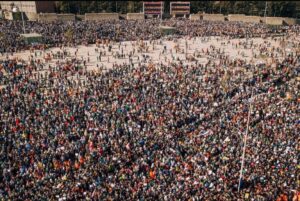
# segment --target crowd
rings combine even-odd
[[[272,63],[258,64],[241,59],[232,60],[210,46],[211,57],[206,64],[196,63],[191,64],[178,58],[169,64],[152,64],[146,57],[135,63],[114,64],[113,68],[104,70],[100,67],[95,71],[88,71],[85,63],[75,59],[67,62],[58,62],[53,66],[33,60],[2,59],[0,67],[0,167],[0,199],[9,200],[197,200],[207,200],[300,201],[299,186],[299,122],[299,90],[300,52],[288,54],[278,47],[269,52],[264,46],[252,46],[272,58]],[[74,40],[78,45],[85,40],[93,43],[97,37],[115,37],[112,25],[108,22],[95,25],[87,23],[77,22],[70,25],[56,23],[44,25],[33,22],[27,25],[27,30],[36,31],[43,34],[49,43],[64,44],[62,33],[71,25],[75,30]],[[223,34],[234,37],[246,34],[245,29],[253,35],[265,33],[271,30],[262,25],[230,24],[199,22],[169,21],[167,25],[178,26],[180,34],[193,36],[197,35],[204,36]],[[116,36],[121,40],[133,40],[138,38],[151,39],[161,36],[157,30],[157,19],[141,23],[132,21],[120,23],[122,31]],[[244,136],[246,132],[249,113],[250,119],[243,175],[239,191],[239,178]],[[1,29],[9,33],[15,30],[21,31],[19,23],[1,22]],[[12,40],[6,41],[9,47],[21,48]],[[55,55],[56,60],[64,61],[63,56]],[[135,27],[135,32],[125,32],[131,27]],[[191,31],[185,31],[184,26],[191,26]],[[299,33],[297,26],[293,33]],[[294,46],[300,46],[295,40]],[[105,53],[110,51],[107,45]]]
[[[111,21],[89,22],[79,21],[67,23],[59,22],[46,23],[32,22],[26,22],[25,27],[26,33],[38,33],[42,35],[44,41],[49,47],[58,46],[69,44],[77,45],[82,44],[94,44],[99,39],[109,39],[119,41],[129,41],[141,39],[144,40],[154,40],[162,37],[159,27],[161,25],[171,26],[176,27],[178,36],[188,36],[192,37],[197,36],[228,36],[232,38],[257,37],[266,36],[275,33],[283,33],[294,28],[294,33],[299,33],[299,26],[283,26],[278,29],[272,28],[262,24],[231,22],[192,21],[187,19],[177,20],[171,19],[163,20],[162,22],[158,19],[151,19],[153,20],[135,21],[126,20],[116,21]],[[24,42],[19,36],[23,33],[22,22],[20,21],[0,21],[0,32],[2,33],[0,37],[0,52],[15,52],[27,48]],[[72,32],[72,36],[65,36],[68,31]]]

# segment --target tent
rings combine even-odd
[[[159,28],[160,32],[164,35],[170,35],[175,33],[176,32],[176,28],[174,27],[164,26],[160,26]]]
[[[23,40],[25,41],[25,44],[38,44],[43,42],[42,37],[42,35],[40,34],[34,33],[31,33],[27,34],[22,34],[20,35]]]

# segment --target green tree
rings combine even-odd
[[[87,12],[118,12],[124,14],[130,12],[138,12],[142,11],[143,7],[143,1],[57,1],[56,4],[55,11],[59,13],[78,13],[83,14]],[[205,12],[208,13],[221,13],[226,15],[229,14],[236,14],[257,15],[262,16],[264,15],[265,5],[266,1],[191,1],[191,13]],[[270,16],[296,17],[300,17],[300,2],[294,1],[268,1],[267,15]],[[164,9],[165,13],[169,13],[170,7],[170,1],[164,1]]]
[[[127,12],[129,13],[133,13],[134,11],[134,1],[127,1]]]

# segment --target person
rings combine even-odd
[[[113,62],[113,68],[107,68],[107,64],[101,63],[107,70],[100,73],[89,71],[85,56],[79,59],[58,58],[57,62],[52,62],[41,80],[34,78],[36,61],[19,63],[16,59],[3,58],[0,62],[1,66],[2,78],[7,84],[0,89],[0,145],[1,161],[0,198],[6,200],[41,200],[45,198],[63,200],[113,200],[190,200],[274,200],[278,199],[285,200],[294,195],[298,179],[297,155],[299,148],[299,129],[298,104],[299,84],[296,79],[299,72],[299,54],[285,55],[281,48],[270,51],[278,54],[281,59],[274,60],[275,67],[248,61],[244,58],[237,58],[233,60],[212,46],[207,48],[207,62],[202,65],[190,62],[183,58],[176,61],[150,63],[150,58],[146,56],[133,68],[125,60],[123,64]],[[251,25],[239,23],[219,23],[178,21],[179,28],[184,26],[204,24],[210,35],[219,35],[221,30],[224,35],[235,37],[243,35],[244,27],[248,27],[254,34],[266,29],[263,25]],[[248,114],[250,116],[245,161],[240,191],[238,193],[238,186],[243,138],[247,125]],[[156,20],[144,22],[120,22],[121,24],[136,25],[139,30],[148,25],[154,29]],[[75,23],[79,36],[85,36],[83,30],[95,24]],[[110,32],[112,21],[98,22],[105,27],[104,32]],[[263,42],[256,47],[256,51],[268,52],[267,45]],[[122,38],[138,37],[138,30],[132,35],[121,31]],[[52,37],[64,44],[64,39],[54,35]],[[74,68],[79,64],[85,65],[81,70]],[[68,25],[52,23],[51,27]],[[162,45],[157,47],[158,51],[164,50]],[[174,23],[173,19],[164,23]],[[185,30],[179,29],[184,35]],[[144,38],[151,37],[145,34]]]

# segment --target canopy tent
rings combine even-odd
[[[28,34],[22,34],[20,35],[23,39],[27,45],[30,44],[35,44],[42,43],[43,39],[42,41],[42,35],[40,34],[34,33],[30,33]]]
[[[175,33],[176,32],[176,28],[174,27],[164,26],[160,26],[159,28],[160,32],[164,35],[170,35]]]

